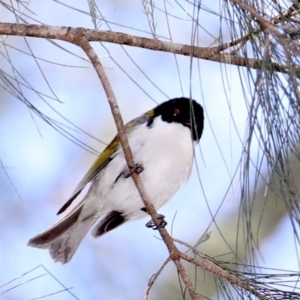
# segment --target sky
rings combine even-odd
[[[25,246],[29,239],[49,226],[57,220],[56,212],[72,193],[76,186],[95,159],[95,152],[101,152],[114,136],[116,131],[105,95],[95,72],[80,49],[62,42],[57,43],[82,58],[72,55],[48,42],[33,38],[7,37],[5,42],[26,52],[33,51],[39,64],[27,55],[7,46],[10,58],[27,82],[40,92],[42,96],[22,86],[23,93],[43,113],[64,125],[64,129],[93,149],[89,152],[71,141],[29,111],[23,103],[1,88],[0,148],[1,165],[0,174],[0,224],[3,229],[0,233],[0,269],[5,271],[0,274],[0,299],[35,299],[46,294],[51,299],[92,299],[141,299],[151,276],[156,272],[167,257],[167,250],[157,233],[144,227],[149,218],[129,223],[98,239],[87,235],[70,263],[63,266],[52,261],[47,251]],[[123,118],[126,122],[170,98],[190,95],[205,107],[205,128],[200,143],[195,152],[195,165],[189,182],[158,212],[165,215],[169,221],[168,228],[176,238],[195,244],[211,222],[210,209],[214,214],[223,201],[218,217],[221,223],[238,210],[240,194],[236,180],[226,196],[226,192],[238,164],[242,151],[242,142],[247,122],[247,113],[239,74],[236,68],[201,60],[192,60],[187,57],[141,49],[105,44],[93,43],[97,53],[101,57],[119,103]],[[141,1],[116,1],[101,1],[101,11],[113,30],[149,37],[149,24]],[[288,218],[283,218],[270,235],[260,246],[260,265],[289,269],[297,269],[293,241]],[[45,1],[42,6],[36,1],[30,1],[29,8],[37,14],[26,13],[35,19],[49,25],[73,26],[93,28],[91,17],[53,1]],[[188,15],[192,13],[192,6],[183,1],[172,3],[166,2],[170,16],[169,20],[173,42],[190,44],[192,25]],[[208,46],[218,37],[219,29],[218,17],[201,10],[201,29],[196,35],[201,46]],[[165,288],[165,282],[176,276],[173,266],[169,265],[153,289],[150,299],[167,299],[169,291]],[[170,36],[165,15],[158,8],[155,12],[156,34],[161,38]],[[0,5],[0,14],[8,21],[14,22],[13,16]],[[10,74],[14,73],[7,62],[1,55],[0,66]],[[89,10],[87,2],[81,1],[77,8],[85,11]],[[273,248],[284,239],[284,246],[273,252]],[[205,0],[202,5],[218,11],[218,7],[213,7]],[[100,29],[107,30],[107,24],[101,20]],[[78,127],[92,135],[95,139],[81,132]],[[70,289],[73,295],[64,290],[61,284]],[[174,280],[174,289],[179,289],[178,281]],[[77,129],[60,116],[76,124]],[[284,256],[289,248],[289,257]],[[37,21],[27,19],[31,24]]]

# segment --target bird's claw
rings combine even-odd
[[[160,223],[161,224],[157,225],[152,221],[154,220],[151,220],[145,224],[146,227],[151,228],[154,230],[157,230],[159,228],[164,228],[167,224],[168,223],[164,220],[165,216],[161,214],[159,214],[158,213],[157,218],[160,222]]]
[[[144,168],[142,164],[135,164],[135,166],[131,169],[133,170],[128,170],[124,171],[124,178],[129,178],[133,172],[134,173],[139,174],[144,171]]]
[[[143,172],[144,170],[144,168],[142,164],[136,164],[134,168],[134,172],[137,174],[139,174]]]

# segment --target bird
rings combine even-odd
[[[64,264],[70,261],[85,236],[93,226],[91,233],[93,237],[98,237],[120,226],[128,221],[135,220],[148,216],[147,211],[132,179],[131,172],[128,168],[120,143],[118,134],[98,157],[78,185],[69,199],[58,211],[58,215],[65,211],[88,184],[90,184],[88,191],[81,201],[76,204],[71,210],[49,228],[29,240],[28,245],[37,248],[48,249],[53,260]],[[202,135],[204,126],[204,114],[202,106],[194,100],[186,97],[179,97],[163,102],[140,116],[127,123],[124,128],[135,162],[134,171],[139,174],[149,197],[156,210],[160,208],[173,197],[179,189],[190,177],[194,159],[195,147],[198,143]],[[153,222],[149,221],[145,226],[157,229]],[[161,219],[161,227],[166,226],[163,215],[159,215]]]

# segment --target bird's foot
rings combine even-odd
[[[168,223],[164,220],[165,216],[161,214],[159,214],[158,213],[157,218],[160,222],[159,225],[157,225],[152,221],[154,220],[151,220],[145,224],[146,227],[151,228],[154,230],[157,230],[159,228],[164,228],[167,224]]]
[[[136,164],[133,171],[137,174],[139,174],[143,172],[144,170],[144,168],[142,164]]]
[[[135,166],[131,169],[133,170],[127,170],[123,172],[124,176],[123,174],[124,178],[129,178],[133,172],[137,174],[139,174],[144,171],[144,168],[142,164],[135,164]]]

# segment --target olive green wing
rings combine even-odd
[[[116,152],[120,147],[119,139],[117,135],[112,141],[99,156],[95,161],[89,170],[81,181],[76,188],[72,195],[68,200],[60,209],[56,214],[60,214],[66,210],[85,187],[85,186],[95,178],[100,171],[104,169],[115,156],[114,155]]]
[[[118,134],[112,141],[105,149],[96,160],[84,177],[78,185],[72,195],[64,205],[60,209],[56,214],[60,214],[66,210],[85,187],[88,183],[92,181],[109,163],[111,161],[114,159],[116,153],[120,148],[120,144]],[[150,111],[145,114],[129,122],[125,126],[125,131],[128,136],[138,125],[147,124],[152,115],[152,111]]]
[[[76,188],[74,192],[70,198],[60,209],[57,213],[58,215],[65,211],[72,203],[85,187],[91,181],[114,159],[115,155],[114,155],[120,148],[120,141],[118,135],[117,135],[105,149],[96,160]],[[152,111],[148,111],[147,113],[129,122],[125,126],[125,131],[127,135],[131,133],[138,126],[143,124],[147,124],[148,120],[153,115]]]

